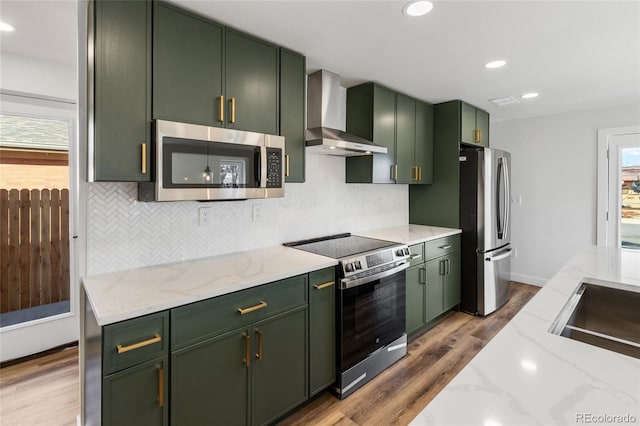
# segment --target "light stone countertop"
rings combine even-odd
[[[640,286],[640,253],[613,249],[591,247],[579,253],[562,268],[538,293],[438,395],[413,421],[410,425],[458,425],[499,426],[601,424],[640,424],[640,360],[549,333],[549,328],[581,280],[586,277]]]
[[[211,257],[85,277],[82,282],[98,324],[102,326],[217,296],[222,295],[336,265],[337,260],[295,249],[282,246],[275,246],[266,248]]]
[[[404,244],[411,245],[433,240],[456,234],[463,232],[459,229],[420,225],[408,224],[409,225],[385,228],[362,232],[355,233],[356,235],[384,240],[392,241]]]

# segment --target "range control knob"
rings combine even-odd
[[[362,268],[361,262],[359,261],[357,261],[353,264],[355,265],[355,269],[357,270],[361,270]]]
[[[399,256],[403,256],[405,255],[404,250],[405,249],[401,248],[396,250],[396,255]]]
[[[347,263],[345,266],[346,273],[347,272],[354,272],[354,265],[351,263]]]
[[[410,251],[409,248],[404,248],[404,253],[407,257],[408,256],[410,255]]]

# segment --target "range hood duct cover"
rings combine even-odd
[[[340,76],[325,70],[320,70],[309,75],[307,83],[307,119],[308,129],[306,133],[306,140],[307,152],[340,156],[347,156],[370,155],[375,153],[386,154],[388,149],[358,136],[350,134],[339,128],[342,126],[340,118],[341,101],[340,90]]]

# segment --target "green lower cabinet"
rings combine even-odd
[[[236,425],[248,425],[248,386],[249,370],[245,363],[246,350],[248,331],[240,330],[196,344],[173,353],[171,359],[172,366],[171,377],[171,424],[176,425],[195,426],[207,424]]]
[[[304,307],[259,323],[251,328],[252,345],[251,376],[251,425],[261,425],[270,423],[307,399],[308,395],[307,366],[307,308]]]
[[[448,310],[460,304],[461,298],[461,256],[460,252],[456,252],[445,257],[445,259],[448,263],[445,276],[444,277],[444,309]]]
[[[428,261],[425,265],[426,269],[426,322],[430,321],[439,315],[444,312],[443,293],[443,260],[439,258]]]
[[[140,364],[118,372],[103,377],[103,405],[102,409],[103,417],[102,425],[124,426],[129,425],[136,426],[140,425],[159,426],[168,424],[168,401],[167,394],[168,376],[167,372],[168,366],[167,356]]]
[[[309,396],[313,396],[326,388],[335,381],[336,367],[335,363],[336,359],[335,294],[335,268],[328,268],[323,270],[315,272],[309,274],[309,386]]]
[[[425,272],[424,263],[407,268],[405,275],[406,279],[406,333],[409,335],[426,325],[425,292],[426,288],[425,283]]]

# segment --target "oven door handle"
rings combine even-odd
[[[406,261],[391,269],[372,275],[357,279],[350,279],[346,278],[341,280],[341,289],[347,289],[362,285],[370,282],[390,276],[409,268],[410,264]]]

